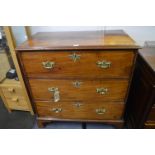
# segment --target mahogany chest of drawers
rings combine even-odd
[[[128,128],[155,128],[155,48],[144,48],[140,50],[137,57],[137,60],[134,73],[128,100],[127,104],[126,121]]]
[[[38,125],[41,126],[46,122],[51,121],[65,121],[96,122],[100,122],[115,125],[121,128],[124,122],[124,112],[126,100],[134,66],[137,48],[139,48],[136,44],[125,32],[119,30],[117,31],[102,31],[80,32],[54,32],[38,33],[29,40],[25,42],[16,49],[20,66],[24,77],[31,100],[37,114]]]

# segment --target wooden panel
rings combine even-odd
[[[2,88],[3,93],[5,97],[12,97],[17,95],[20,96],[24,97],[24,94],[22,88],[18,87],[9,87],[7,88]]]
[[[7,102],[4,104],[8,106],[5,106],[10,110],[14,109],[15,110],[20,110],[29,111],[29,108],[27,102],[26,102],[22,87],[21,86],[20,82],[13,79],[12,80],[10,79],[5,79],[1,85],[0,85],[2,93],[5,99],[4,101]]]
[[[59,89],[60,93],[60,100],[64,101],[65,100],[92,100],[92,101],[96,100],[105,101],[109,100],[114,101],[112,100],[120,101],[124,101],[128,85],[128,81],[126,80],[83,80],[78,80],[78,81],[82,82],[79,88],[76,88],[73,84],[76,80],[61,80],[51,79],[49,80],[29,79],[29,82],[31,87],[33,98],[36,100],[53,100],[53,93],[49,92],[48,89],[48,88],[52,87],[56,87]],[[97,87],[98,88],[107,88],[108,90],[106,94],[104,95],[102,95],[96,92]]]
[[[13,36],[11,32],[11,27],[5,26],[4,29],[8,44],[8,45],[10,49],[11,54],[16,70],[18,77],[20,81],[20,83],[22,87],[24,94],[25,99],[29,108],[29,110],[32,115],[34,114],[32,108],[29,97],[27,93],[26,87],[23,79],[21,71],[19,65],[16,54],[15,49],[15,45],[13,41]]]
[[[37,109],[39,116],[44,117],[51,117],[67,119],[96,119],[100,120],[104,119],[115,120],[121,119],[123,114],[124,108],[124,104],[108,103],[103,103],[99,102],[93,103],[95,102],[88,104],[90,103],[85,103],[78,107],[75,106],[74,102],[64,102],[60,104],[56,104],[45,102],[37,102],[36,105],[37,105]],[[96,111],[98,109],[105,109],[105,113],[103,114],[97,114]],[[57,113],[56,114],[53,110],[53,108],[60,109],[60,107],[62,111]]]
[[[139,47],[134,40],[127,35],[124,31],[120,30],[108,30],[104,31],[85,31],[79,32],[81,31],[74,32],[76,31],[66,32],[44,32],[38,33],[32,36],[32,38],[28,40],[21,45],[17,47],[17,50],[21,50],[19,51],[26,50],[39,50],[46,49],[44,50],[68,49],[74,50],[79,49],[138,49]]]
[[[15,90],[18,91],[12,94],[10,92],[10,95],[7,91],[7,94],[2,93],[4,94],[4,95],[9,108],[11,109],[18,110],[24,110],[29,111],[29,108],[27,103],[23,95],[17,94],[17,93],[20,89],[16,88]]]
[[[5,97],[12,97],[18,95],[19,96],[23,96],[24,97],[23,89],[22,88],[19,81],[11,80],[6,79],[1,85],[1,88],[3,93]]]
[[[27,103],[23,97],[19,96],[15,96],[11,97],[7,97],[6,100],[10,109],[19,110],[24,110],[29,111],[29,107],[28,107]]]
[[[30,26],[25,26],[25,31],[28,39],[31,39],[31,30]]]
[[[134,52],[130,51],[108,51],[96,52],[86,51],[76,52],[76,54],[80,56],[80,59],[75,62],[69,57],[75,52],[52,52],[48,51],[50,52],[22,52],[22,61],[24,65],[26,74],[30,77],[48,77],[46,78],[55,77],[87,77],[100,78],[107,77],[105,78],[112,77],[116,78],[121,77],[123,77],[128,78],[131,72],[131,68],[133,64],[134,54]],[[105,60],[109,62],[111,62],[111,64],[110,68],[106,68],[106,69],[98,67],[96,63],[98,62],[96,61],[102,61]],[[55,65],[53,69],[45,69],[42,64],[42,62],[47,62],[45,61],[50,61],[55,62]]]
[[[8,60],[7,55],[4,50],[3,53],[1,50],[0,52],[0,82],[5,79],[7,71],[9,71],[10,67],[9,61]]]
[[[0,96],[6,108],[7,108],[8,112],[11,112],[11,109],[9,107],[5,97],[2,91],[1,86],[0,89]]]
[[[9,97],[18,96],[16,95],[24,97],[23,89],[22,88],[20,82],[13,79],[5,79],[1,85],[0,86],[5,97]]]

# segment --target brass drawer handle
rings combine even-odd
[[[14,92],[15,91],[14,88],[8,88],[9,93],[10,92]]]
[[[50,87],[52,88],[48,88],[48,91],[53,93],[54,98],[54,102],[58,102],[60,99],[60,93],[58,88],[56,87]]]
[[[75,88],[79,88],[81,86],[82,82],[78,81],[74,81],[76,82],[72,82],[72,83]]]
[[[83,104],[79,102],[74,102],[76,103],[72,104],[78,108],[82,106]]]
[[[19,101],[18,97],[14,97],[16,98],[12,98],[13,103],[14,102],[18,102]]]
[[[98,61],[96,62],[97,66],[103,69],[110,68],[111,66],[111,62],[109,61],[104,60],[102,61]]]
[[[46,69],[53,69],[55,64],[55,62],[47,61],[46,62],[42,62],[43,67]]]
[[[78,54],[74,53],[68,56],[75,62],[80,59],[81,55],[76,55]]]
[[[52,112],[58,113],[62,112],[62,109],[60,108],[54,108],[53,107]]]
[[[97,109],[96,108],[96,113],[100,115],[105,114],[106,110],[105,108],[101,109],[103,108],[99,109],[101,108]]]
[[[108,91],[108,89],[106,88],[98,88],[97,87],[96,92],[102,95],[105,95]]]

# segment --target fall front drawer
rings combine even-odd
[[[39,117],[49,117],[67,119],[91,119],[89,120],[101,119],[114,120],[121,119],[123,115],[124,108],[124,104],[118,102],[108,103],[94,102],[96,103],[88,102],[80,102],[82,103],[74,102],[62,102],[59,104],[55,104],[48,102],[37,102],[36,105]],[[77,104],[80,104],[78,107]]]
[[[124,101],[126,93],[128,86],[128,81],[126,80],[112,80],[114,79],[106,80],[83,80],[85,79],[77,80],[70,80],[44,79],[29,79],[29,81],[32,93],[34,100],[49,100],[54,102],[54,97],[55,93],[59,93],[60,99],[57,101],[74,100],[89,100],[94,101],[92,100],[109,101]]]
[[[97,51],[99,52],[91,51],[75,51],[69,52],[55,51],[57,52],[52,51],[46,52],[48,51],[28,52],[22,52],[21,55],[21,60],[23,63],[24,69],[25,67],[26,76],[31,77],[50,77],[52,78],[57,77],[55,78],[62,77],[91,77],[95,78],[112,77],[117,77],[115,78],[122,77],[127,78],[130,76],[132,65],[133,65],[134,53],[133,51],[125,51],[112,50],[108,51]]]

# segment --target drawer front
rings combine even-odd
[[[75,102],[62,102],[59,104],[55,104],[47,102],[37,102],[36,105],[39,117],[51,117],[55,118],[72,119],[83,119],[96,120],[94,119],[100,120],[104,119],[111,120],[115,120],[122,119],[124,110],[124,104],[119,103],[119,104],[114,102],[112,103],[87,103],[82,102],[80,106],[77,106]]]
[[[59,95],[59,97],[58,103],[59,101],[78,100],[86,100],[97,101],[95,100],[104,101],[124,101],[128,86],[128,81],[126,80],[59,80],[53,79],[55,80],[50,79],[50,80],[29,79],[29,81],[32,93],[34,100],[45,100],[53,102],[57,95]],[[55,89],[57,88],[59,94],[57,94],[57,91],[48,91],[53,88]]]
[[[6,100],[8,104],[9,108],[19,110],[28,110],[29,112],[29,108],[28,105],[26,101],[23,97],[17,96],[12,97],[6,98]]]
[[[5,97],[14,97],[18,95],[19,96],[23,97],[23,91],[21,87],[20,86],[16,87],[18,86],[6,86],[8,87],[4,87],[3,86],[2,91]]]
[[[49,77],[47,78],[54,77],[87,77],[99,78],[106,77],[123,77],[128,78],[130,74],[132,65],[133,64],[134,52],[130,51],[112,51],[92,52],[94,51],[86,52],[87,51],[81,52],[59,52],[61,51],[54,52],[50,51],[52,52],[22,52],[21,56],[21,60],[24,65],[25,71],[27,75],[27,76],[32,77]]]

